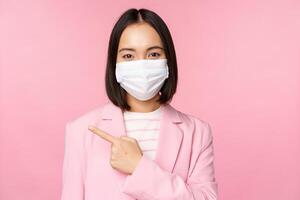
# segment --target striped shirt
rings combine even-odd
[[[159,108],[153,111],[149,112],[138,112],[124,111],[123,113],[126,131],[128,137],[131,137],[136,139],[144,155],[154,160],[158,143],[161,115],[161,107],[159,107]]]

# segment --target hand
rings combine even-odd
[[[110,163],[113,168],[120,171],[124,173],[131,174],[134,170],[143,155],[142,151],[136,139],[129,137],[125,136],[117,137],[111,135],[105,132],[94,126],[89,126],[88,129],[99,136],[112,144],[111,147],[111,158]]]

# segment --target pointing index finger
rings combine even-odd
[[[115,143],[117,139],[117,138],[109,134],[104,131],[103,131],[98,128],[94,126],[91,125],[87,128],[91,131],[107,141],[111,143]]]

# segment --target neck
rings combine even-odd
[[[154,97],[146,101],[141,101],[128,94],[127,95],[127,101],[129,105],[132,108],[128,111],[135,112],[151,112],[159,108],[160,107],[160,103],[155,101],[159,99],[160,95],[157,93]]]

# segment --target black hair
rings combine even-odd
[[[169,30],[165,22],[161,18],[161,17],[154,12],[144,8],[139,9],[139,10],[132,8],[123,13],[115,24],[113,28],[110,36],[108,50],[106,67],[105,80],[106,93],[111,102],[123,110],[130,110],[130,107],[127,102],[126,97],[126,90],[123,89],[117,81],[115,75],[116,62],[117,58],[117,54],[120,38],[123,31],[128,25],[141,22],[142,20],[152,26],[156,30],[160,37],[162,41],[165,52],[166,57],[169,70],[169,77],[165,81],[160,91],[160,97],[158,100],[161,104],[165,104],[169,102],[172,98],[176,91],[178,78],[177,63],[175,50],[172,38]]]

